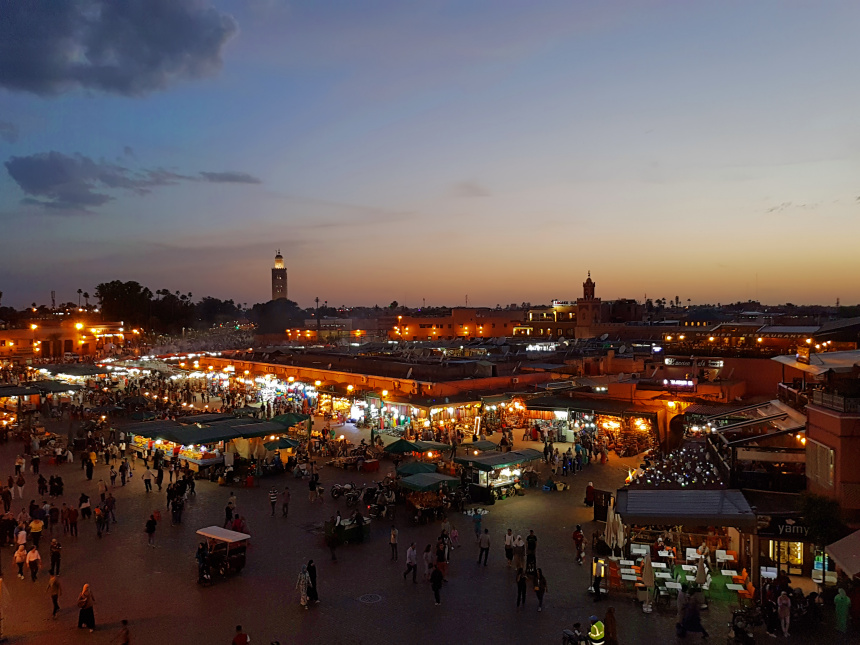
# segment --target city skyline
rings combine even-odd
[[[602,299],[691,298],[692,304],[745,301],[854,305],[859,302],[860,191],[856,142],[860,129],[851,109],[860,97],[844,71],[860,52],[853,30],[860,8],[853,5],[627,2],[609,7],[583,3],[544,3],[539,12],[523,3],[399,5],[395,3],[317,5],[258,0],[244,4],[171,2],[145,16],[136,1],[88,16],[90,27],[74,27],[75,5],[53,10],[21,5],[0,28],[0,42],[14,30],[24,47],[0,51],[0,217],[7,242],[0,263],[3,303],[15,306],[76,299],[78,287],[91,292],[97,283],[117,279],[252,303],[268,300],[273,252],[281,248],[290,277],[290,298],[307,308],[317,296],[333,304],[465,305],[490,306],[575,298],[589,269]],[[122,36],[125,20],[158,20],[152,35]],[[135,53],[145,48],[159,53],[152,61]]]

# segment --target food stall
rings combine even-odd
[[[168,459],[178,455],[181,461],[186,462],[191,470],[198,471],[224,462],[224,442],[241,436],[231,428],[193,425],[185,426],[175,422],[155,422],[134,424],[125,428],[130,437],[129,447],[142,455],[147,455],[157,449],[162,451]]]
[[[403,477],[400,481],[400,486],[410,492],[405,494],[405,498],[410,508],[409,516],[416,523],[423,523],[436,517],[441,511],[443,507],[443,501],[440,492],[443,488],[452,488],[458,484],[458,479],[439,473],[419,473]]]
[[[485,453],[475,456],[473,451],[463,456],[455,457],[454,462],[465,467],[464,480],[469,486],[469,493],[473,500],[492,504],[496,499],[503,499],[514,494],[523,484],[529,468],[522,465],[543,459],[542,452],[532,449],[521,450],[503,453]]]

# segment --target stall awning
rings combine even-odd
[[[71,392],[80,390],[81,386],[77,385],[67,384],[61,382],[50,380],[40,380],[28,384],[39,389],[44,393],[58,394]]]
[[[413,475],[421,473],[432,473],[436,472],[437,468],[436,464],[417,461],[411,461],[397,467],[397,473],[401,475]]]
[[[857,531],[844,538],[826,547],[826,551],[840,569],[844,571],[848,577],[852,578],[860,574],[860,531]]]
[[[438,473],[419,473],[400,479],[401,486],[416,491],[430,491],[437,490],[440,485],[450,486],[460,481],[458,478],[445,475]]]
[[[540,451],[526,448],[521,450],[504,453],[491,454],[485,453],[478,456],[473,456],[467,455],[460,457],[455,457],[454,462],[470,466],[483,471],[491,471],[544,458]]]
[[[389,444],[383,448],[384,452],[391,453],[395,453],[422,452],[427,449],[423,448],[420,444],[422,442],[414,442],[403,439],[399,439]]]
[[[468,450],[477,450],[483,452],[497,450],[499,449],[499,445],[490,441],[486,440],[482,440],[480,441],[466,442],[460,445]]]
[[[8,386],[4,387],[0,387],[0,398],[19,396],[26,396],[39,395],[40,391],[34,388],[31,388],[19,386]]]
[[[756,528],[756,517],[740,490],[649,490],[619,489],[616,498],[616,511],[622,518],[625,524],[656,525],[717,526],[751,530]]]
[[[241,436],[234,428],[227,427],[211,426],[198,427],[196,426],[186,426],[179,430],[174,432],[171,437],[165,437],[174,442],[183,445],[208,444],[235,439]]]
[[[176,421],[156,421],[144,422],[127,425],[120,429],[131,435],[137,435],[149,438],[164,438],[164,433],[172,433],[181,431],[186,427]]]
[[[306,420],[310,417],[304,414],[290,413],[279,415],[272,418],[271,421],[278,423],[285,427],[291,427]]]
[[[181,424],[205,424],[233,418],[231,414],[210,413],[206,414],[194,414],[181,417],[177,420]]]
[[[277,435],[282,433],[286,430],[283,425],[273,421],[267,422],[253,423],[242,425],[235,425],[231,424],[231,429],[242,437],[246,438],[261,437],[269,435]],[[212,427],[219,427],[219,423]]]

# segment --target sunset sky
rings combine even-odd
[[[105,280],[120,279],[253,304],[270,298],[270,268],[279,247],[289,270],[289,297],[307,308],[316,296],[333,304],[463,305],[494,305],[577,297],[589,269],[603,298],[688,298],[697,303],[758,299],[767,303],[860,303],[860,92],[855,73],[860,61],[860,2],[766,1],[551,1],[361,2],[142,0],[65,3],[0,1],[0,286],[5,304],[49,303],[52,289],[63,302]]]

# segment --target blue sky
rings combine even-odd
[[[438,304],[539,302],[575,296],[588,269],[603,297],[679,297],[700,303],[756,298],[769,302],[860,303],[860,126],[856,120],[859,4],[847,2],[325,2],[220,2],[201,18],[205,3],[182,0],[201,27],[224,26],[218,46],[201,37],[200,51],[186,52],[195,64],[163,76],[132,61],[113,76],[71,74],[60,87],[52,78],[38,85],[16,73],[8,49],[0,48],[0,174],[0,224],[4,233],[0,278],[5,303],[47,302],[53,288],[64,301],[106,279],[135,279],[149,286],[255,302],[269,298],[268,273],[276,248],[283,251],[290,274],[290,297],[307,307],[316,296],[335,304]],[[50,183],[49,152],[64,172],[75,169],[74,185]],[[172,54],[179,31],[150,44]]]

